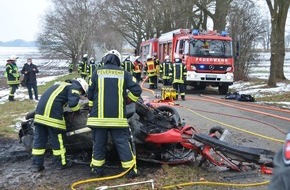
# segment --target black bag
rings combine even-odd
[[[238,95],[237,98],[238,101],[242,101],[253,102],[255,101],[255,98],[252,96],[248,94],[240,94],[242,95]]]
[[[22,87],[26,87],[26,85],[25,78],[23,78],[20,83],[20,84]]]

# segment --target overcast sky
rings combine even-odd
[[[40,19],[43,14],[49,7],[49,0],[0,0],[0,37],[0,41],[8,41],[18,39],[22,39],[27,41],[31,41],[35,40],[36,33],[40,32],[39,31],[39,23]]]
[[[36,39],[36,35],[40,30],[39,23],[45,11],[49,8],[50,2],[49,0],[0,0],[0,24],[1,28],[0,35],[0,41],[8,41],[18,39],[22,39],[28,41],[32,41]],[[290,31],[290,16],[288,12],[288,16],[286,28],[286,35],[288,35]],[[267,12],[266,14],[269,14],[266,5],[262,12]],[[259,0],[258,2],[265,4],[265,0]]]

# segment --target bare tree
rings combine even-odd
[[[268,85],[271,86],[276,86],[277,79],[278,80],[285,80],[286,78],[284,75],[284,68],[285,46],[285,32],[286,20],[290,3],[290,1],[288,0],[266,0],[270,13],[271,17],[271,56],[270,60],[271,62],[270,71],[270,75],[268,81]]]
[[[204,1],[200,0],[194,0],[196,6],[200,8],[205,14],[213,20],[213,25],[214,23],[213,29],[219,31],[225,30],[226,26],[226,18],[228,14],[228,10],[230,9],[230,4],[234,1],[232,0],[218,0],[212,1],[214,0],[208,0],[206,5],[205,3],[204,5]],[[207,7],[210,3],[212,5],[209,7],[214,7],[214,11],[211,11],[212,8]],[[208,18],[203,18],[206,19]]]
[[[98,22],[98,8],[94,0],[53,0],[53,9],[45,15],[43,23],[43,31],[38,34],[37,41],[39,46],[40,52],[51,58],[59,56],[71,59],[74,66],[74,70],[76,70],[76,65],[78,60],[82,54],[86,53],[93,54],[94,37],[95,35]]]
[[[145,1],[139,0],[105,0],[103,3],[103,8],[101,9],[101,13],[102,17],[106,24],[102,26],[110,29],[115,31],[121,34],[127,42],[138,50],[141,42],[154,37],[177,28],[196,28],[197,24],[195,24],[197,18],[200,18],[198,11],[193,11],[194,2],[191,0],[149,0]]]
[[[242,80],[247,78],[252,64],[255,58],[253,51],[255,39],[260,38],[258,37],[266,31],[263,24],[264,22],[262,15],[260,15],[258,10],[254,3],[250,0],[244,1],[234,0],[232,6],[229,12],[228,20],[229,18],[229,24],[228,28],[230,33],[232,37],[235,42],[239,42],[239,55],[235,62],[235,80]]]

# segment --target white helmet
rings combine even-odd
[[[165,57],[165,61],[166,60],[170,59],[169,55],[166,55]]]
[[[11,55],[8,60],[12,60],[15,61],[19,58],[15,55]]]
[[[84,54],[83,57],[84,58],[88,58],[88,54]]]
[[[88,88],[88,83],[82,78],[77,78],[76,81],[78,81],[85,93],[86,94],[87,94]]]
[[[110,54],[116,55],[119,59],[121,63],[121,54],[116,50],[111,50],[109,51],[104,55],[106,56]]]
[[[146,59],[147,57],[147,60],[152,59],[151,55],[147,55]]]

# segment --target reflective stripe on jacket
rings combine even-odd
[[[162,74],[162,78],[165,79],[170,79],[172,76],[172,64],[169,60],[168,62],[163,62],[160,66],[160,74]]]
[[[116,65],[112,64],[107,64],[95,71],[90,81],[88,93],[89,104],[92,108],[89,116],[87,122],[87,126],[92,127],[128,127],[126,115],[126,106],[125,99],[127,95],[126,89],[130,91],[128,96],[132,101],[136,101],[141,94],[142,90],[138,83],[133,81],[133,76]]]
[[[20,84],[20,79],[19,81],[20,76],[17,65],[14,63],[10,63],[6,65],[6,70],[4,75],[7,77],[7,84],[10,85],[16,84]]]
[[[186,66],[182,63],[173,63],[173,83],[184,83],[184,77],[186,77],[187,71]]]
[[[59,84],[55,84],[45,91],[40,100],[36,108],[35,122],[38,123],[48,126],[64,130],[66,130],[65,119],[64,121],[63,112],[63,107],[67,104],[72,111],[78,111],[80,108],[79,103],[78,105],[80,92],[79,91],[80,88],[75,82],[69,83],[64,82]]]

